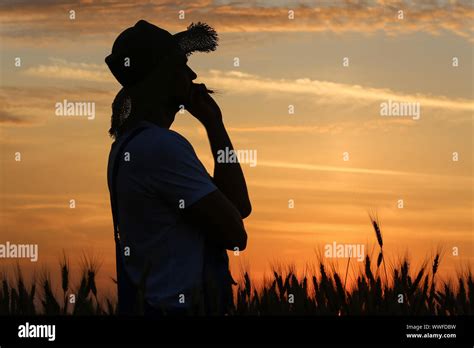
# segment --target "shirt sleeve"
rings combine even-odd
[[[152,161],[151,179],[153,191],[177,207],[184,202],[184,207],[187,208],[208,194],[216,190],[217,188],[211,179],[205,168],[198,158],[192,146],[184,137],[173,131],[169,131],[166,135],[161,135],[153,147],[151,162]]]

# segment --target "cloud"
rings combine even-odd
[[[442,96],[435,96],[420,94],[408,94],[391,90],[387,88],[376,88],[350,84],[304,78],[292,79],[274,79],[238,71],[209,70],[200,74],[200,79],[211,85],[227,92],[245,94],[263,93],[269,95],[280,93],[314,97],[316,102],[339,104],[346,102],[354,103],[360,105],[385,102],[389,100],[403,102],[419,102],[422,108],[431,108],[461,111],[474,111],[474,101],[465,99],[452,99]],[[52,78],[82,81],[115,83],[114,78],[104,65],[72,62],[56,58],[49,58],[53,64],[34,66],[27,69],[22,73],[39,78]],[[287,128],[281,127],[263,127],[242,129],[236,128],[235,131],[254,132],[258,131],[271,132],[297,132],[297,128]],[[325,133],[338,131],[336,124],[331,126],[314,128],[308,127],[301,127],[300,131]]]
[[[112,74],[108,72],[104,65],[69,62],[65,60],[56,58],[50,58],[52,64],[48,65],[40,65],[27,68],[23,73],[27,75],[42,78],[49,78],[99,82],[114,82]]]
[[[10,87],[2,87],[0,90],[0,126],[9,126],[20,127],[33,125],[37,123],[37,119],[35,119],[35,113],[38,109],[38,105],[40,105],[40,100],[32,94],[25,92],[29,89],[14,88]],[[19,96],[27,94],[27,98],[22,98]],[[42,91],[36,90],[39,94]],[[25,110],[31,107],[29,111]]]
[[[280,93],[287,95],[297,95],[316,103],[330,104],[339,107],[349,105],[353,107],[369,107],[373,109],[374,105],[389,100],[403,102],[419,102],[422,109],[431,108],[450,111],[448,120],[455,122],[464,122],[464,118],[452,117],[452,112],[472,112],[474,108],[474,101],[465,99],[450,99],[446,97],[421,94],[408,94],[384,88],[377,88],[304,78],[296,79],[274,79],[237,71],[210,70],[201,74],[200,78],[208,84],[227,93],[276,96]],[[55,103],[64,99],[96,101],[98,107],[109,108],[114,95],[117,91],[113,77],[101,65],[70,62],[53,58],[50,65],[31,66],[24,73],[40,79],[53,78],[91,82],[95,83],[99,81],[114,83],[114,88],[93,88],[87,87],[65,88],[49,87],[45,88],[29,87],[25,88],[5,87],[0,90],[0,99],[3,108],[0,112],[0,123],[11,126],[37,123],[39,118],[53,116]],[[361,126],[375,128],[384,127],[388,125],[412,125],[404,119],[386,118],[382,123],[378,120],[371,120],[364,124],[356,123],[334,123],[322,125],[259,125],[248,127],[229,127],[231,132],[250,133],[264,132],[269,133],[296,133],[300,132],[320,134],[328,133],[335,134],[349,128],[358,130]]]
[[[312,80],[305,78],[291,80],[289,79],[272,79],[250,74],[234,71],[225,72],[217,70],[210,70],[208,74],[203,74],[202,79],[207,83],[230,92],[247,94],[264,93],[270,94],[277,93],[305,95],[309,95],[315,98],[320,102],[340,104],[346,102],[355,103],[359,105],[364,103],[383,102],[388,100],[420,103],[422,108],[426,107],[462,111],[474,111],[474,103],[472,100],[460,99],[451,99],[441,96],[432,96],[420,94],[407,94],[390,90],[386,88],[374,88],[326,81]]]
[[[436,1],[431,2],[397,1],[368,1],[358,2],[350,0],[327,2],[281,2],[275,3],[256,1],[243,2],[237,1],[217,1],[203,0],[190,2],[170,0],[156,2],[142,1],[131,2],[110,0],[105,2],[83,1],[78,3],[49,1],[45,2],[27,1],[16,3],[3,2],[0,6],[0,18],[3,26],[2,37],[15,40],[35,40],[55,44],[59,40],[77,40],[83,38],[94,40],[114,37],[125,28],[134,24],[136,20],[143,18],[170,30],[181,31],[192,21],[207,21],[220,32],[328,32],[343,33],[350,32],[371,34],[380,31],[390,35],[420,32],[438,35],[445,31],[472,41],[474,9],[471,1]],[[76,10],[76,20],[69,20],[69,10]],[[178,19],[179,10],[185,11],[185,20]],[[404,10],[404,20],[398,19],[398,10]],[[294,19],[289,19],[289,10],[294,11]]]
[[[26,123],[28,122],[24,119],[22,119],[22,118],[12,114],[5,110],[0,110],[0,124],[17,125],[21,125]]]
[[[10,127],[22,127],[41,126],[49,119],[55,117],[55,103],[61,102],[65,99],[71,101],[87,101],[96,103],[96,111],[101,112],[105,110],[110,110],[111,105],[114,95],[118,91],[114,88],[102,89],[98,88],[82,87],[69,88],[49,87],[13,87],[7,86],[0,89],[0,125]]]
[[[321,172],[343,173],[352,174],[361,174],[385,176],[407,177],[408,179],[416,177],[423,178],[451,178],[456,177],[457,182],[465,180],[470,183],[473,179],[469,176],[463,175],[451,175],[449,176],[441,174],[437,174],[409,171],[383,170],[384,169],[351,167],[348,163],[348,167],[342,166],[335,166],[321,165],[308,163],[281,161],[263,160],[258,160],[257,167],[262,168],[267,168],[284,169]],[[206,166],[210,166],[213,162],[213,158],[207,155],[200,155],[199,158]]]
[[[287,133],[314,133],[318,134],[331,133],[333,134],[342,131],[343,127],[339,124],[329,124],[331,125],[319,126],[288,126],[290,125],[282,126],[267,126],[245,127],[227,127],[227,130],[234,133]]]
[[[384,170],[377,169],[359,168],[328,166],[310,164],[304,163],[300,163],[277,161],[259,161],[258,166],[274,168],[287,169],[293,169],[311,171],[319,171],[336,172],[345,173],[364,174],[387,175],[403,176],[423,175],[425,174],[417,173],[400,171]]]

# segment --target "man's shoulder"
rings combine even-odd
[[[189,141],[183,136],[177,132],[169,129],[163,128],[156,126],[148,126],[142,133],[143,137],[150,145],[152,144],[160,147],[165,146],[172,146],[177,144],[181,144],[190,145]]]
[[[159,127],[148,123],[146,129],[141,132],[131,143],[131,147],[138,149],[142,149],[144,153],[150,153],[156,155],[160,154],[165,155],[181,154],[184,152],[190,152],[194,153],[194,150],[192,146],[186,138],[177,132],[169,129]]]

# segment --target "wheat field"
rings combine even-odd
[[[470,269],[457,275],[457,281],[445,281],[437,276],[443,253],[439,250],[419,267],[414,269],[407,257],[403,258],[395,265],[386,265],[383,246],[383,238],[378,220],[375,216],[371,216],[371,222],[379,249],[378,255],[376,259],[366,255],[363,264],[353,276],[355,280],[349,288],[347,282],[350,258],[344,272],[340,273],[321,259],[311,274],[298,276],[296,270],[292,266],[274,268],[271,277],[258,286],[254,285],[248,272],[244,272],[242,278],[235,287],[233,308],[230,315],[331,315],[335,316],[348,315],[435,315],[444,316],[474,314],[474,283]],[[6,272],[0,273],[0,315],[117,315],[115,299],[100,296],[95,281],[100,264],[97,259],[84,257],[79,284],[72,286],[69,261],[64,254],[60,263],[61,294],[54,294],[49,271],[44,271],[40,279],[32,279],[27,287],[19,265],[15,271],[16,277],[11,281]],[[70,292],[75,294],[75,300],[73,304],[68,300]],[[189,314],[214,314],[212,313],[191,313]]]

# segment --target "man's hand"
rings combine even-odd
[[[233,146],[224,125],[220,108],[214,100],[209,94],[204,84],[193,84],[191,89],[190,104],[185,106],[190,113],[202,123],[207,132],[214,160],[214,183],[238,210],[242,218],[249,216],[251,212],[251,206],[244,176],[241,168],[240,163],[222,163],[218,161],[219,155],[219,151],[233,150]]]
[[[188,111],[206,127],[211,126],[216,123],[222,123],[222,115],[221,111],[219,107],[215,101],[210,95],[207,91],[206,85],[202,84],[192,84],[189,103],[185,106]]]

